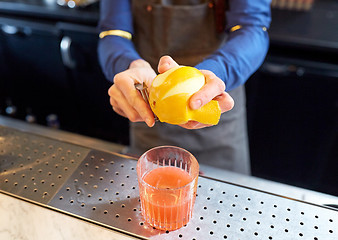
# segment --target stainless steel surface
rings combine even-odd
[[[246,186],[268,192],[308,202],[314,203],[319,205],[332,204],[338,205],[338,197],[293,186],[288,185],[259,178],[240,174],[204,165],[200,165],[200,168],[204,176],[209,176],[213,178]],[[73,144],[92,149],[101,150],[105,152],[116,153],[124,153],[128,151],[127,146],[117,144],[68,132],[63,131],[34,124],[31,124],[11,118],[0,116],[0,125],[16,129],[27,133],[31,133],[43,136],[48,136],[52,139]],[[129,156],[128,156],[128,158],[134,158]]]
[[[63,187],[51,201],[49,205],[56,208],[106,225],[124,231],[145,236],[149,235],[148,231],[144,231],[142,219],[139,209],[139,200],[138,185],[136,173],[136,161],[112,155],[111,154],[98,151],[91,151],[79,167],[68,180]]]
[[[261,191],[227,182],[200,177],[195,206],[192,219],[185,227],[171,232],[157,230],[143,222],[140,209],[136,171],[136,161],[127,156],[90,148],[53,139],[47,136],[36,135],[7,127],[0,127],[0,192],[33,202],[51,209],[128,234],[142,238],[157,239],[281,239],[338,239],[338,211],[320,206]]]
[[[252,176],[247,176],[233,172],[209,166],[204,165],[200,165],[200,169],[203,176],[209,176],[216,179],[223,181],[234,183],[267,192],[274,194],[283,196],[287,196],[291,198],[319,205],[338,205],[338,197],[331,195],[318,192],[311,190],[293,186],[256,177]]]
[[[195,206],[197,210],[194,212],[192,224],[194,224],[194,231],[198,229],[198,239],[208,239],[212,237],[219,239],[315,239],[336,239],[338,236],[337,230],[338,225],[337,212],[315,206],[283,197],[262,192],[234,185],[216,181],[212,182],[204,177],[199,179],[198,199]],[[185,234],[194,234],[185,230]]]
[[[88,149],[78,146],[74,146],[47,138],[26,133],[13,129],[0,126],[0,186],[1,190],[35,201],[43,203],[48,203],[51,198],[55,195],[64,182],[77,168],[89,151]]]
[[[144,222],[140,213],[140,209],[136,171],[136,161],[121,158],[97,151],[92,151],[65,184],[49,204],[53,207],[96,222],[152,239],[250,239],[254,238],[263,239],[338,239],[338,212],[328,209],[247,188],[241,187],[231,184],[200,177],[196,201],[192,219],[186,226],[178,230],[167,233],[153,228]]]
[[[26,122],[12,118],[6,117],[0,115],[0,126],[11,128],[27,133],[31,133],[35,135],[46,136],[52,139],[60,141],[60,142],[69,143],[93,149],[100,150],[107,152],[116,153],[122,153],[128,151],[126,146],[97,139],[60,130],[35,124],[29,124]]]

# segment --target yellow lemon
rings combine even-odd
[[[221,114],[221,110],[217,101],[213,100],[197,110],[192,110],[189,106],[189,100],[192,95],[202,88],[205,83],[205,77],[199,70],[193,67],[183,66],[177,66],[161,74],[157,75],[149,89],[149,102],[152,110],[162,123],[163,122],[174,124],[184,124],[191,120],[197,121],[204,124],[217,125]]]

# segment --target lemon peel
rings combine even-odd
[[[205,83],[205,77],[199,70],[193,67],[183,66],[177,66],[161,74],[157,75],[149,89],[149,102],[152,110],[162,123],[163,122],[180,125],[186,123],[189,121],[196,121],[204,124],[213,125],[218,124],[221,113],[221,111],[218,101],[212,100],[197,110],[192,110],[189,105],[189,100],[192,95],[203,87]]]

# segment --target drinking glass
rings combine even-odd
[[[195,157],[188,151],[178,147],[172,146],[161,146],[150,149],[139,158],[137,165],[137,172],[139,187],[142,214],[146,222],[157,229],[166,230],[175,230],[187,224],[191,218],[196,195],[198,177],[199,169],[199,165]]]

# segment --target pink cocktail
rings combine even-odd
[[[184,149],[170,146],[164,146],[151,149],[142,155],[139,160],[137,166],[142,214],[147,222],[151,225],[159,229],[166,230],[175,230],[187,224],[191,218],[196,194],[199,166],[197,161],[194,156]]]

